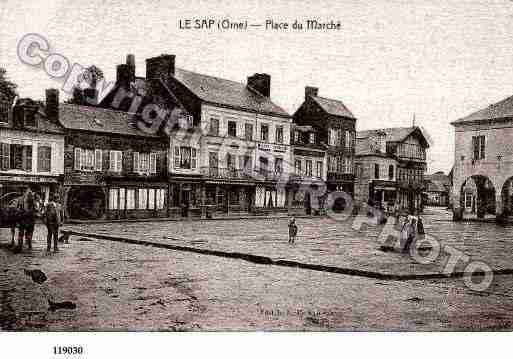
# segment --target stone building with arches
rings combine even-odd
[[[473,211],[478,218],[495,215],[498,220],[513,214],[513,96],[505,99],[451,123],[455,129],[455,152],[453,176],[452,197],[455,220],[461,220],[464,215],[463,209],[468,208],[469,204],[474,207]],[[468,194],[469,182],[473,182],[475,189],[474,204]]]

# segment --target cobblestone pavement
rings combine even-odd
[[[438,281],[379,281],[359,277],[249,263],[244,261],[156,248],[75,237],[69,244],[63,244],[59,253],[48,255],[44,252],[43,229],[38,226],[34,251],[16,255],[4,248],[0,248],[0,327],[4,330],[315,330],[462,330],[511,329],[513,325],[513,276],[501,275],[490,292],[470,292],[458,279]],[[41,269],[49,279],[40,285],[24,274],[24,269]],[[57,302],[70,301],[76,304],[76,309],[49,310],[48,299]],[[3,239],[8,232],[1,231]]]
[[[93,224],[67,226],[71,229],[85,232],[112,235],[138,239],[233,252],[239,252],[266,256],[276,259],[286,259],[309,263],[336,266],[353,269],[372,271],[387,274],[415,274],[440,273],[444,267],[448,257],[443,250],[440,259],[431,264],[418,264],[408,255],[395,252],[383,252],[378,237],[383,227],[364,226],[358,231],[352,229],[352,220],[340,222],[327,218],[297,218],[299,229],[297,243],[292,246],[288,244],[287,218],[253,220],[227,220],[158,222]],[[513,249],[513,232],[511,227],[500,227],[493,223],[455,223],[451,221],[451,213],[443,209],[429,208],[423,217],[426,233],[438,239],[441,243],[460,250],[474,260],[486,261],[493,269],[513,268],[511,256]],[[462,271],[469,261],[459,261],[455,270]]]

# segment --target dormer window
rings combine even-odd
[[[294,141],[295,143],[299,143],[300,134],[299,131],[295,130],[297,131],[294,131]]]
[[[24,118],[24,126],[29,127],[36,127],[36,121],[35,112],[31,111],[25,111]]]
[[[193,127],[193,117],[190,115],[185,115],[179,119],[179,128],[182,129],[189,129]]]
[[[0,123],[8,123],[9,116],[10,106],[9,102],[5,101],[0,101]]]

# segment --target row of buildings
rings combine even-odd
[[[196,73],[176,67],[174,55],[162,55],[146,60],[146,77],[136,76],[134,55],[128,55],[125,63],[117,65],[116,86],[99,102],[96,90],[88,90],[84,93],[93,104],[81,105],[60,103],[58,90],[47,89],[45,103],[24,99],[4,108],[0,118],[0,200],[2,205],[21,193],[28,184],[36,187],[42,198],[47,199],[51,192],[59,193],[68,217],[74,219],[205,216],[213,212],[317,211],[323,207],[327,191],[345,191],[357,201],[383,207],[397,206],[412,211],[421,209],[428,143],[419,127],[395,128],[356,132],[356,118],[341,101],[320,97],[317,88],[306,87],[304,101],[292,116],[271,100],[271,77],[266,74],[254,74],[242,83]]]

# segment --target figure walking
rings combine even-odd
[[[62,223],[61,212],[61,207],[58,201],[58,197],[54,194],[52,194],[49,201],[45,207],[44,217],[44,221],[46,225],[47,229],[47,252],[51,251],[52,238],[53,240],[54,248],[54,252],[58,252],[58,243],[59,227]]]
[[[298,228],[294,217],[292,217],[288,224],[289,232],[289,239],[288,243],[293,244],[294,244],[297,235],[298,229]]]

